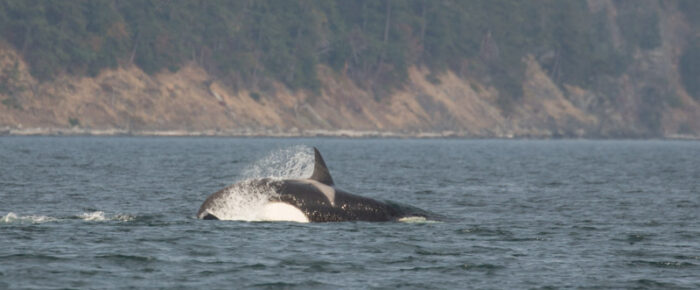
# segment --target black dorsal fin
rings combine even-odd
[[[315,180],[324,184],[331,186],[334,184],[332,178],[320,153],[318,149],[314,146],[315,161],[313,173],[310,179]]]

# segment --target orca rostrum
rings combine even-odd
[[[313,173],[309,179],[277,179],[267,178],[247,180],[227,187],[211,195],[204,201],[197,214],[197,218],[214,220],[225,219],[233,213],[225,212],[233,207],[227,207],[226,203],[236,199],[236,195],[242,192],[266,194],[263,204],[257,204],[255,209],[258,220],[271,221],[320,222],[361,221],[379,222],[384,221],[394,221],[407,217],[426,217],[428,213],[419,209],[390,202],[385,202],[352,194],[337,188],[329,171],[318,149],[314,147],[315,159]]]

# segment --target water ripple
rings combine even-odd
[[[559,288],[627,289],[636,288],[700,288],[700,218],[698,188],[700,142],[634,141],[430,140],[211,138],[89,138],[0,137],[0,289],[33,288],[264,288],[347,288],[480,289]],[[198,220],[193,216],[204,198],[226,185],[258,175],[267,175],[276,165],[286,169],[272,174],[307,175],[310,146],[320,147],[337,184],[354,193],[378,199],[398,201],[449,217],[438,223],[368,223],[358,222],[307,224],[258,222],[217,222]],[[262,162],[270,153],[281,158]]]

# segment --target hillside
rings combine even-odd
[[[456,136],[477,137],[700,138],[700,5],[695,1],[494,1],[156,1],[5,1],[0,1],[0,132],[19,134],[136,134]]]

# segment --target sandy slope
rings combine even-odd
[[[661,128],[654,133],[639,120],[641,110],[636,93],[640,90],[628,73],[616,81],[620,84],[619,97],[613,98],[570,85],[557,86],[542,69],[535,58],[530,56],[523,60],[527,66],[523,87],[524,96],[515,103],[513,111],[505,113],[498,105],[498,90],[448,71],[438,77],[439,82],[429,82],[426,77],[430,72],[425,69],[414,67],[410,69],[407,83],[387,97],[378,98],[346,77],[326,67],[318,67],[322,85],[320,94],[303,91],[292,91],[277,82],[264,92],[255,91],[259,97],[255,100],[247,90],[234,90],[192,62],[176,72],[166,72],[150,75],[133,66],[104,71],[94,78],[64,75],[52,81],[41,83],[32,78],[25,63],[12,48],[2,44],[0,48],[0,76],[4,86],[0,93],[0,132],[20,134],[74,134],[139,134],[270,135],[417,136],[518,137],[639,137],[659,135],[665,137],[700,136],[700,106],[677,84],[670,84],[681,95],[678,106],[657,108],[661,114]],[[640,61],[662,62],[652,56],[640,56]]]

